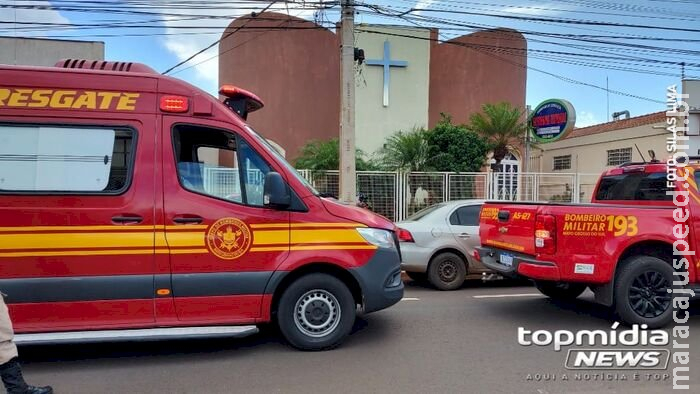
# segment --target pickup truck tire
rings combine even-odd
[[[449,252],[443,252],[433,257],[428,268],[428,279],[430,283],[438,289],[445,291],[454,290],[460,288],[464,282],[467,272],[465,261],[457,254]]]
[[[658,258],[650,256],[636,256],[624,261],[616,277],[614,288],[614,300],[615,310],[621,319],[628,324],[646,324],[651,328],[658,328],[666,326],[671,322],[673,313],[672,300],[673,296],[667,290],[673,288],[673,269],[670,264]]]
[[[411,279],[414,281],[419,282],[425,282],[427,279],[427,275],[426,273],[412,272],[406,271],[406,275]]]
[[[576,299],[579,296],[585,291],[587,287],[585,284],[564,282],[540,281],[536,281],[535,284],[536,288],[543,294],[555,300],[563,300],[563,301]]]
[[[344,283],[335,277],[330,275],[318,273],[302,276],[290,285],[281,296],[277,312],[277,321],[281,332],[286,339],[293,347],[303,350],[325,350],[337,347],[350,332],[353,326],[356,315],[356,304],[350,291]]]

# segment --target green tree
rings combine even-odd
[[[301,153],[295,162],[296,169],[303,169],[315,171],[334,170],[339,170],[340,163],[339,152],[339,141],[337,138],[326,141],[312,141],[308,143],[301,149]],[[366,159],[366,156],[362,150],[357,149],[356,154],[356,170],[363,171],[376,170],[377,166],[370,160]]]
[[[490,147],[481,136],[474,132],[469,130],[464,126],[452,124],[452,120],[448,115],[442,114],[442,118],[435,127],[426,133],[428,157],[427,166],[430,170],[439,171],[462,172],[479,172],[483,166],[485,159]]]
[[[379,159],[383,168],[392,171],[424,171],[427,169],[428,151],[428,145],[426,137],[426,130],[421,128],[416,128],[408,132],[400,131],[387,138],[383,148],[379,151]]]
[[[507,102],[502,102],[495,104],[484,104],[482,107],[482,113],[474,113],[470,118],[470,123],[466,126],[471,130],[476,132],[485,138],[493,154],[493,158],[498,165],[509,152],[508,146],[515,141],[522,141],[525,135],[526,123],[523,111]]]

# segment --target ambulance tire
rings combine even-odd
[[[277,314],[277,320],[279,328],[286,340],[294,347],[301,350],[315,351],[332,349],[339,346],[352,329],[356,315],[356,305],[350,290],[342,281],[335,277],[327,274],[316,273],[300,277],[285,289],[280,299]]]
[[[585,284],[564,282],[542,281],[536,281],[535,284],[536,288],[543,294],[554,300],[568,301],[576,299],[579,296],[585,291],[587,287]]]
[[[640,324],[646,324],[651,329],[660,328],[666,326],[672,322],[673,314],[672,294],[668,293],[668,289],[677,288],[673,285],[674,277],[674,269],[668,262],[652,256],[637,256],[623,261],[616,275],[614,290],[614,305],[615,311],[622,321],[629,325]]]

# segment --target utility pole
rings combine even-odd
[[[341,47],[341,96],[340,105],[341,103],[340,143],[339,199],[345,203],[356,203],[356,168],[355,157],[356,153],[355,142],[355,112],[354,47],[354,11],[353,0],[342,0],[341,29],[342,42]]]

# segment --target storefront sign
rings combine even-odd
[[[545,101],[538,105],[532,113],[529,120],[529,124],[533,139],[538,143],[547,143],[559,140],[567,135],[574,128],[575,122],[575,111],[571,103],[565,100],[551,99]]]

